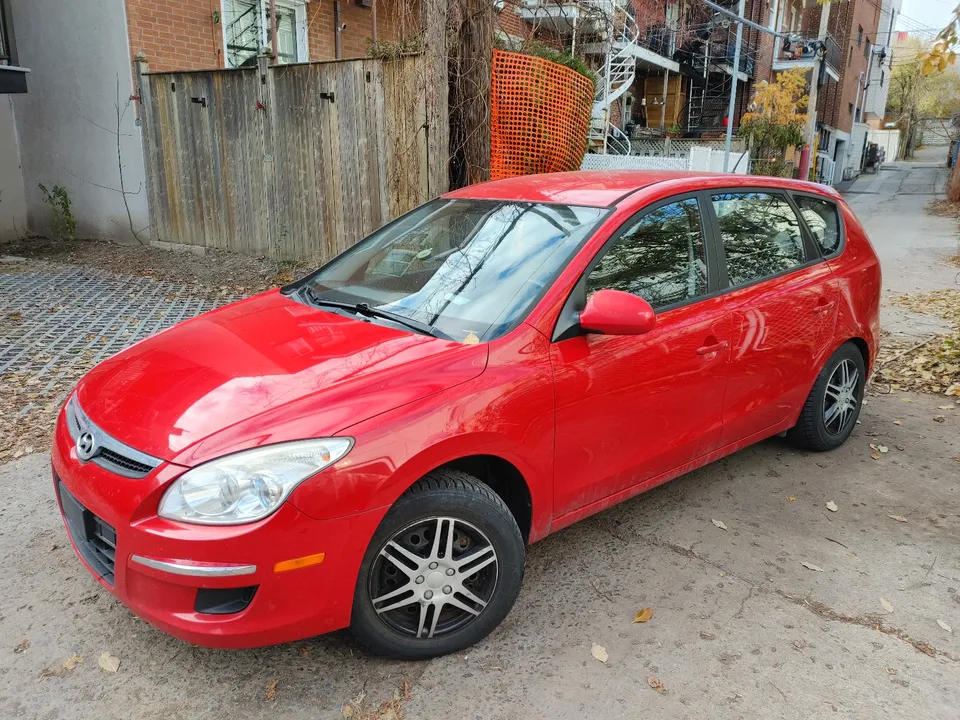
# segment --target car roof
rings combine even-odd
[[[682,171],[626,170],[606,171],[579,171],[520,176],[480,183],[447,193],[442,197],[449,198],[503,200],[550,203],[596,207],[610,207],[637,191],[656,184],[669,182],[679,192],[726,186],[771,187],[829,195],[837,194],[824,186],[802,181],[771,177]]]

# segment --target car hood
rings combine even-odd
[[[77,395],[80,405],[92,421],[115,439],[152,456],[190,466],[236,450],[264,444],[333,434],[343,428],[473,378],[483,372],[487,357],[486,345],[464,345],[345,317],[311,307],[272,291],[197,317],[138,343],[97,366],[78,384]]]

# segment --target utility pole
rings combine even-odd
[[[742,49],[743,31],[743,22],[737,22],[736,42],[733,63],[731,88],[728,109],[724,161],[723,167],[724,172],[728,172],[729,168],[732,143],[733,126],[736,104],[738,78],[740,67],[740,61]],[[738,14],[739,18],[744,18],[746,0],[739,0]]]
[[[807,122],[804,133],[805,145],[801,153],[800,164],[800,180],[808,180],[812,161],[815,167],[815,159],[811,156],[816,142],[817,108],[820,76],[826,50],[826,43],[827,33],[831,0],[827,0],[821,7],[821,13],[818,34],[818,41],[823,49],[823,55],[819,51],[815,56],[811,80],[808,104]]]

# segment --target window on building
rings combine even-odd
[[[870,56],[870,52],[871,44],[868,38],[864,44],[864,57],[869,60]]]
[[[848,103],[848,113],[852,115],[854,111],[854,107],[853,103]]]
[[[863,40],[863,28],[862,26],[858,26],[857,41],[857,48],[861,47]]]
[[[626,231],[605,253],[586,280],[588,294],[604,288],[628,292],[644,298],[655,308],[673,305],[704,295],[707,289],[707,272],[699,202],[692,198],[653,209],[635,222],[628,222]]]
[[[879,80],[880,86],[882,87],[884,86],[885,78],[885,73],[886,72],[882,71],[881,72]]]
[[[771,0],[770,5],[769,28],[775,32],[780,30],[778,17],[780,10],[780,0]]]
[[[717,215],[723,243],[730,286],[738,286],[783,272],[804,263],[805,255],[799,219],[785,198],[767,193],[731,193],[712,196],[713,205]]]
[[[225,64],[229,67],[241,67],[255,64],[257,56],[261,49],[270,47],[270,0],[222,0],[223,7],[222,18],[225,47]],[[303,62],[309,60],[305,0],[276,0],[278,63]]]

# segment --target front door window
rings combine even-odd
[[[690,198],[654,209],[635,222],[605,253],[586,280],[588,294],[601,289],[613,289],[628,292],[644,298],[655,309],[682,303],[707,293],[707,271],[699,205],[696,199]]]

